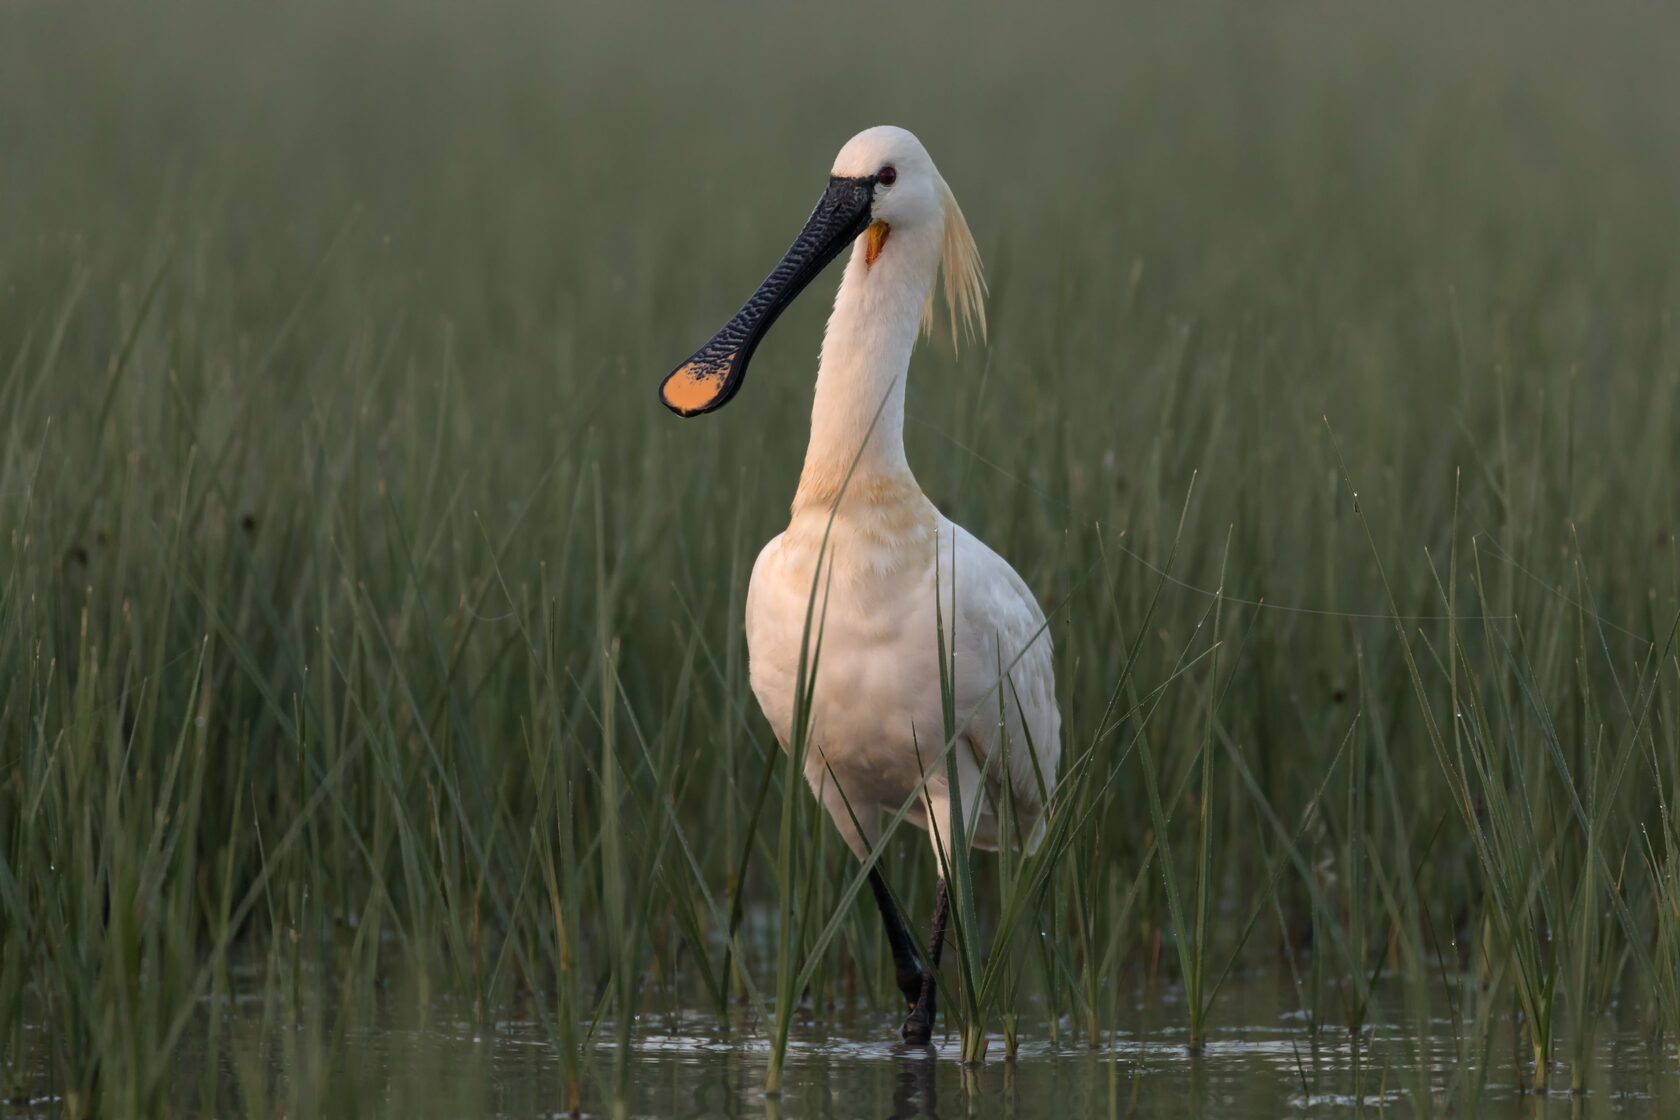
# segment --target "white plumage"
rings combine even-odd
[[[1037,848],[1044,835],[1060,752],[1050,641],[1042,612],[1023,580],[992,549],[939,513],[910,472],[903,444],[905,381],[918,327],[932,327],[936,281],[942,277],[953,340],[961,326],[985,338],[984,284],[974,240],[951,191],[916,138],[900,128],[877,127],[858,134],[839,152],[825,192],[782,261],[724,327],[661,382],[661,401],[680,416],[699,416],[728,404],[743,382],[753,351],[778,315],[849,242],[853,246],[826,330],[815,391],[809,444],[787,528],[764,548],[754,566],[745,610],[752,688],[784,749],[796,741],[796,698],[813,599],[821,619],[804,760],[805,776],[855,854],[866,858],[880,838],[883,815],[900,811],[933,835],[941,874],[925,961],[877,865],[867,873],[910,1013],[901,1032],[908,1042],[927,1043],[937,1014],[937,974],[950,903],[943,872],[955,856],[951,772],[963,807],[963,835],[977,846]],[[944,620],[957,733],[947,756],[937,612]]]
[[[853,137],[837,156],[833,176],[861,179],[891,168],[893,181],[876,186],[870,216],[879,230],[858,237],[844,272],[822,346],[807,454],[787,529],[765,546],[754,566],[745,610],[752,688],[783,747],[792,742],[796,680],[815,567],[828,535],[817,610],[825,613],[806,760],[806,777],[855,853],[862,857],[877,837],[882,814],[896,812],[929,775],[923,794],[949,858],[951,802],[944,759],[935,599],[941,597],[961,736],[954,754],[968,834],[975,845],[992,849],[1014,841],[998,834],[1004,797],[1011,794],[1021,837],[1030,851],[1043,836],[1046,797],[1055,784],[1060,745],[1049,631],[1032,592],[1004,559],[935,509],[910,472],[903,444],[905,380],[918,327],[928,323],[936,277],[943,270],[950,317],[985,331],[978,257],[959,207],[919,140],[901,128],[877,127]],[[906,817],[927,829],[926,809],[919,803]]]

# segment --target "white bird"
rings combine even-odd
[[[906,374],[918,330],[931,326],[936,279],[941,273],[949,320],[985,337],[984,284],[976,245],[952,192],[915,135],[884,125],[857,134],[837,154],[825,192],[791,249],[745,305],[708,344],[666,377],[660,395],[670,409],[688,417],[719,408],[737,392],[754,348],[779,313],[849,242],[853,245],[822,343],[808,447],[786,530],[765,545],[753,568],[746,606],[751,685],[784,750],[795,741],[795,693],[814,585],[822,627],[804,759],[805,777],[855,855],[865,858],[879,838],[882,820],[915,798],[906,818],[930,832],[940,873],[928,966],[877,869],[869,874],[910,1013],[901,1033],[908,1042],[928,1042],[936,1014],[935,976],[950,906],[942,869],[952,866],[952,798],[948,783],[936,616],[937,596],[948,643],[959,735],[952,752],[968,842],[992,850],[1015,839],[1001,835],[1005,797],[1028,852],[1042,840],[1061,747],[1050,641],[1043,613],[1023,579],[989,547],[941,514],[917,484],[906,459],[903,435]]]

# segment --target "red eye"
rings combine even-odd
[[[877,176],[878,182],[883,185],[891,185],[896,181],[897,173],[895,168],[890,165],[881,168]]]

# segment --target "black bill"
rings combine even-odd
[[[681,416],[694,416],[720,408],[737,393],[754,350],[774,321],[823,268],[869,226],[874,178],[832,178],[804,227],[778,265],[741,308],[701,349],[667,375],[660,387],[661,402]]]

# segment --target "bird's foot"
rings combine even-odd
[[[920,993],[901,1029],[902,1038],[907,1043],[914,1045],[926,1045],[930,1043],[937,1014],[936,983],[932,973],[923,976]]]
[[[896,983],[906,1002],[906,1010],[913,1011],[923,997],[929,972],[918,956],[898,970],[896,977]]]

